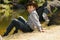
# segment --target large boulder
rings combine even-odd
[[[54,25],[52,24],[60,25],[60,8],[50,17],[50,21],[49,25]]]

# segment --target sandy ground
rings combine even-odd
[[[46,28],[45,32],[41,32],[43,33],[36,31],[35,31],[31,33],[20,33],[20,32],[16,34],[7,36],[2,39],[5,40],[60,40],[60,26],[55,26],[57,25],[53,26],[54,27],[50,26],[53,28],[47,29]]]

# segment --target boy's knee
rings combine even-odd
[[[22,16],[19,16],[19,18],[22,18]]]
[[[12,23],[16,24],[14,23],[19,22],[18,19],[14,19],[13,18]]]
[[[18,21],[18,19],[12,19],[12,21]]]

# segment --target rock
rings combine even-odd
[[[60,9],[56,11],[57,12],[53,14],[50,20],[51,20],[49,24],[50,24],[54,25],[52,24],[59,25],[60,25]]]

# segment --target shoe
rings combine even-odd
[[[4,37],[8,35],[9,34],[6,34],[2,35],[2,37]]]
[[[19,31],[14,31],[14,33],[13,34],[19,33],[17,32]]]

